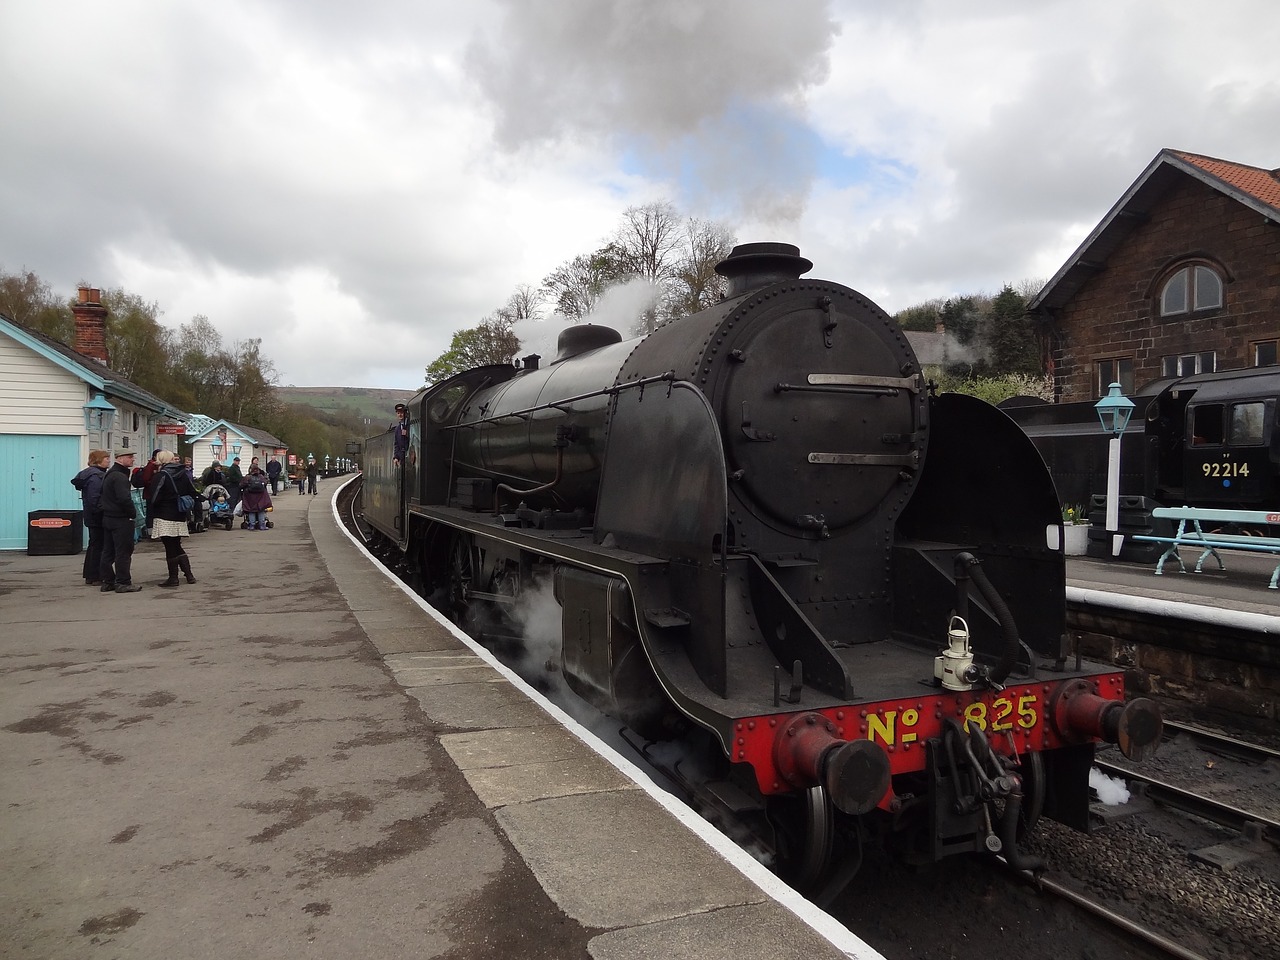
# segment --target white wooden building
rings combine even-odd
[[[127,447],[138,451],[138,464],[144,463],[154,448],[177,450],[186,414],[116,374],[102,362],[0,315],[0,550],[27,549],[28,513],[40,510],[80,510],[80,496],[69,480],[86,465],[89,450]],[[96,305],[97,290],[81,289],[81,304]]]
[[[202,415],[197,415],[188,420],[186,441],[190,446],[194,472],[197,479],[215,459],[227,467],[235,456],[240,456],[242,472],[247,472],[252,458],[257,456],[264,471],[271,460],[278,460],[287,475],[287,447],[283,441],[264,430],[222,420],[213,420]]]

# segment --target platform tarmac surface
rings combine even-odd
[[[80,579],[83,555],[42,557],[0,552],[0,955],[7,958],[419,958],[793,958],[880,957],[829,917],[802,901],[705,824],[649,792],[615,759],[604,758],[542,707],[376,570],[338,527],[329,502],[338,482],[328,481],[317,496],[278,495],[272,531],[213,530],[184,540],[198,584],[159,589],[166,572],[160,544],[140,543],[133,559],[134,594],[103,594]]]

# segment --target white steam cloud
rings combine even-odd
[[[830,51],[840,31],[825,0],[793,0],[783,9],[773,0],[739,0],[731,5],[708,0],[563,0],[554,4],[533,4],[518,0],[497,0],[504,13],[490,32],[473,42],[467,56],[467,72],[495,109],[496,140],[508,150],[559,142],[602,142],[624,151],[642,174],[665,176],[691,195],[707,195],[763,218],[798,215],[815,172],[812,135],[799,119],[806,92],[828,80]]]
[[[635,337],[637,317],[657,303],[660,291],[656,285],[642,278],[635,278],[609,288],[602,294],[596,309],[580,322],[610,327],[618,331],[624,339]],[[546,320],[522,320],[513,325],[513,331],[521,343],[520,356],[539,355],[544,366],[552,361],[556,353],[556,346],[559,335],[572,322],[562,314],[554,314]]]
[[[1130,792],[1123,780],[1109,777],[1096,768],[1091,768],[1089,778],[1089,785],[1098,795],[1100,802],[1109,806],[1126,804],[1130,797]]]

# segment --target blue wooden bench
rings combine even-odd
[[[1152,517],[1178,521],[1177,529],[1173,537],[1134,535],[1130,539],[1168,544],[1167,548],[1157,561],[1155,575],[1162,575],[1164,562],[1171,557],[1177,559],[1181,573],[1187,572],[1178,550],[1183,546],[1201,550],[1193,572],[1200,573],[1205,559],[1211,555],[1218,561],[1220,571],[1226,569],[1218,550],[1232,550],[1280,555],[1280,537],[1262,536],[1220,532],[1220,527],[1261,526],[1280,524],[1280,512],[1236,510],[1186,507],[1170,508],[1160,507],[1152,510]],[[1277,583],[1280,578],[1280,564],[1276,565],[1269,584],[1269,589],[1277,589]],[[1209,526],[1207,533],[1201,524]]]

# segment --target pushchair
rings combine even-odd
[[[227,489],[219,484],[211,484],[204,489],[204,495],[207,499],[208,503],[207,517],[210,528],[219,524],[229,531],[233,528],[233,507]]]

